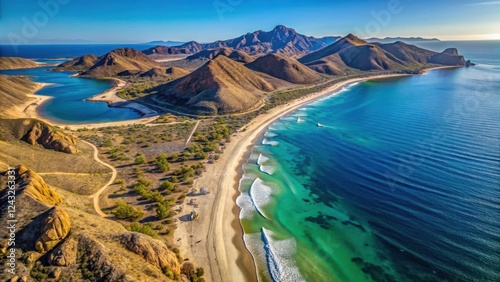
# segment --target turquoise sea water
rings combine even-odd
[[[52,84],[39,90],[36,94],[55,97],[39,107],[39,113],[44,117],[50,120],[63,123],[78,123],[82,124],[87,123],[125,120],[139,118],[141,115],[133,110],[124,108],[110,108],[106,103],[98,102],[87,102],[84,100],[98,94],[104,92],[113,86],[111,81],[71,77],[73,73],[67,72],[56,72],[48,71],[53,67],[36,68],[13,70],[1,70],[0,74],[11,75],[15,75],[32,76],[31,80],[38,82],[48,83]]]
[[[500,281],[500,46],[498,42],[452,43],[468,58],[479,64],[475,67],[431,71],[425,75],[363,82],[346,88],[336,95],[306,105],[272,124],[253,149],[253,154],[244,166],[245,175],[240,182],[240,195],[236,202],[242,208],[240,216],[245,233],[244,238],[257,263],[261,280],[296,281]],[[442,50],[448,42],[425,47]]]

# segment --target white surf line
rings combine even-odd
[[[99,216],[104,217],[108,217],[110,216],[102,212],[99,205],[99,198],[106,188],[107,188],[115,181],[117,174],[117,170],[112,166],[107,163],[106,163],[99,158],[98,154],[98,150],[96,146],[86,141],[82,140],[81,141],[91,146],[94,150],[94,159],[98,162],[104,165],[112,170],[112,175],[110,180],[100,189],[94,194],[89,196],[89,198],[93,198],[93,201],[94,209]]]

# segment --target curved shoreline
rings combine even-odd
[[[96,122],[84,124],[64,123],[48,119],[39,113],[39,107],[49,100],[53,98],[52,96],[34,94],[44,87],[52,84],[49,83],[37,83],[41,86],[36,89],[33,93],[27,96],[37,99],[26,104],[25,104],[23,112],[26,117],[38,119],[55,126],[67,127],[73,130],[84,128],[98,128],[112,126],[116,126],[136,124],[144,124],[149,123],[157,119],[159,115],[156,111],[150,109],[145,106],[119,98],[116,93],[128,84],[125,81],[113,78],[107,78],[105,79],[115,81],[115,84],[109,89],[102,93],[97,94],[85,100],[91,102],[106,102],[109,107],[117,107],[128,108],[138,112],[143,116],[137,119],[124,120],[105,122]]]
[[[109,107],[128,108],[133,110],[141,114],[143,118],[155,116],[158,116],[158,112],[147,107],[141,104],[118,97],[117,93],[124,88],[130,84],[125,81],[117,78],[102,78],[102,80],[108,80],[113,81],[114,84],[113,87],[102,93],[97,94],[91,97],[86,99],[85,101],[96,102],[106,102]]]
[[[240,130],[226,149],[229,153],[220,159],[220,163],[217,167],[204,182],[216,182],[218,187],[216,193],[218,194],[214,202],[213,214],[207,236],[207,256],[212,275],[212,281],[256,281],[258,276],[253,257],[246,247],[243,237],[244,233],[239,218],[240,208],[234,203],[239,194],[239,181],[243,174],[242,166],[246,162],[256,140],[262,137],[267,127],[279,118],[294,111],[305,104],[324,97],[333,95],[346,85],[357,82],[384,78],[409,76],[405,74],[394,74],[344,80],[335,84],[322,91],[312,94],[278,107],[271,109],[268,113],[258,116],[247,125],[245,131]]]
[[[229,234],[232,232],[221,232],[218,234],[214,234],[214,249],[217,253],[226,252],[226,255],[221,254],[221,257],[226,257],[226,265],[219,259],[216,260],[217,264],[210,262],[211,269],[218,268],[221,275],[220,279],[213,280],[230,281],[236,276],[226,276],[230,269],[239,269],[240,272],[238,276],[246,281],[256,281],[257,277],[257,271],[253,257],[247,249],[243,239],[243,231],[239,217],[240,210],[235,201],[239,194],[239,182],[243,174],[242,166],[246,163],[253,147],[256,141],[261,138],[268,126],[281,117],[294,111],[304,105],[324,97],[338,95],[338,91],[345,86],[357,82],[369,81],[394,77],[398,77],[413,76],[413,74],[392,74],[345,80],[335,84],[322,91],[308,95],[286,104],[272,109],[267,113],[257,117],[248,124],[244,133],[238,132],[238,139],[230,143],[234,144],[226,149],[231,150],[229,163],[223,166],[228,168],[220,177],[219,182],[222,186],[228,188],[221,192],[226,194],[224,198],[230,198],[234,200],[225,202],[225,208],[232,212],[221,213],[220,208],[218,211],[216,225],[231,226],[235,234],[231,240],[224,239],[224,234]],[[252,256],[253,275],[248,275],[248,263],[241,265],[241,262],[248,261],[244,257],[249,255]],[[455,67],[441,67],[431,68],[423,70],[419,75],[435,69],[453,68]],[[233,220],[238,222],[237,227],[233,224],[229,224],[231,216]],[[220,231],[221,227],[215,229]],[[244,249],[240,248],[244,245]]]

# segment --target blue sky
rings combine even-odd
[[[361,37],[410,36],[435,37],[445,40],[500,39],[500,1],[446,0],[360,0],[309,0],[305,1],[247,0],[186,0],[182,1],[158,0],[129,1],[125,0],[89,0],[85,1],[69,0],[5,0],[0,2],[0,42],[5,43],[15,40],[19,43],[31,44],[43,42],[76,42],[80,41],[92,43],[136,43],[154,40],[173,40],[184,41],[193,40],[204,42],[232,38],[245,33],[261,29],[268,30],[279,24],[294,28],[301,33],[315,36],[356,34]],[[44,3],[51,9],[44,9],[39,3]]]

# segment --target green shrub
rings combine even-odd
[[[175,186],[173,183],[167,180],[168,181],[164,181],[160,186],[160,189],[164,191],[167,190],[167,191],[171,191],[171,192],[175,190],[176,187]]]
[[[178,201],[183,202],[185,199],[187,195],[185,194],[187,193],[183,193],[178,197]]]
[[[161,220],[162,219],[164,219],[168,217],[170,213],[170,209],[166,204],[158,203],[156,208],[157,218]]]
[[[150,224],[140,225],[142,224],[137,223],[133,223],[127,228],[130,232],[131,231],[137,232],[145,234],[154,238],[157,238],[158,236],[158,235],[153,229]]]
[[[137,220],[143,217],[144,213],[140,207],[136,209],[132,206],[123,201],[118,201],[112,213],[114,215],[118,218],[120,219],[133,220]]]
[[[146,162],[146,160],[144,156],[142,155],[138,155],[140,156],[137,156],[135,160],[135,164],[139,165],[141,164],[145,164]]]
[[[170,168],[169,163],[166,156],[164,154],[160,154],[155,160],[154,162],[157,166],[159,170],[163,172],[166,172],[171,169]]]

